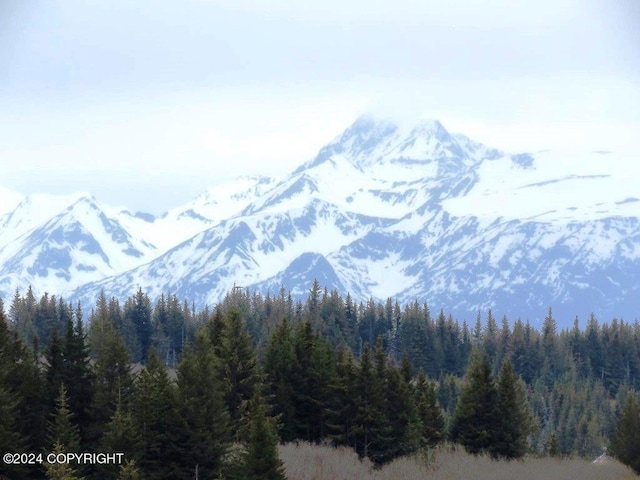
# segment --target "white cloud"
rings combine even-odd
[[[371,109],[394,117],[437,117],[449,129],[510,151],[572,148],[637,150],[636,134],[640,119],[640,88],[639,29],[633,28],[632,19],[640,3],[622,0],[615,7],[586,0],[544,0],[526,4],[504,0],[471,0],[434,3],[415,0],[347,2],[332,0],[306,2],[245,0],[104,2],[72,1],[43,5],[22,3],[0,19],[0,62],[6,66],[0,91],[0,185],[25,192],[41,190],[99,190],[104,200],[158,210],[186,200],[220,179],[241,173],[283,173],[312,157],[363,111]]]

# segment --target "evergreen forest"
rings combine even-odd
[[[37,299],[30,288],[0,302],[0,452],[122,452],[123,462],[103,464],[0,464],[0,478],[97,479],[285,479],[285,473],[278,452],[278,444],[299,441],[349,447],[379,467],[401,456],[426,451],[445,441],[459,445],[471,454],[485,454],[495,459],[518,459],[526,455],[595,458],[604,449],[640,473],[640,324],[619,319],[575,318],[572,329],[559,329],[551,307],[538,328],[519,318],[495,318],[489,309],[468,324],[442,310],[431,312],[428,302],[402,305],[392,299],[362,302],[324,288],[315,280],[304,300],[295,300],[284,288],[271,296],[234,288],[219,304],[201,309],[168,293],[153,301],[140,289],[123,303],[102,293],[93,305],[73,304],[48,293]]]

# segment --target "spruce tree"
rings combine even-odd
[[[0,423],[5,430],[0,436],[0,442],[7,447],[14,446],[13,451],[39,451],[46,446],[46,416],[47,410],[44,380],[38,360],[37,353],[29,349],[19,337],[16,331],[9,328],[8,320],[4,313],[4,306],[0,298],[0,395],[2,399],[0,403],[2,411]],[[6,448],[2,451],[12,451],[12,449]]]
[[[527,452],[527,438],[532,429],[532,418],[523,384],[517,376],[510,360],[506,360],[503,364],[499,375],[497,388],[498,392],[498,407],[500,424],[496,441],[491,449],[493,456],[500,456],[509,459],[520,458]]]
[[[192,475],[196,468],[203,478],[210,478],[222,472],[224,458],[231,444],[230,416],[224,401],[225,388],[217,376],[219,360],[215,356],[213,349],[208,337],[202,332],[197,336],[195,345],[190,349],[186,349],[177,370],[177,389],[178,411],[183,427],[182,436],[178,439],[181,453],[181,475]]]
[[[70,317],[66,325],[66,332],[62,347],[63,368],[62,373],[62,381],[66,387],[69,400],[69,406],[79,427],[82,439],[88,440],[90,435],[88,429],[92,419],[90,410],[93,398],[93,373],[89,363],[89,353],[87,348],[81,319],[76,319],[75,325]]]
[[[283,464],[278,455],[278,439],[274,419],[269,416],[265,402],[257,390],[249,405],[249,435],[248,445],[244,461],[244,473],[243,478],[247,480],[285,480]]]
[[[8,329],[3,307],[2,301],[0,298],[0,452],[20,451],[24,446],[24,439],[17,428],[18,408],[21,400],[9,380],[9,376],[15,374],[15,367],[14,363],[16,359],[13,352],[14,340]]]
[[[56,399],[56,406],[55,411],[48,425],[48,431],[49,443],[51,447],[58,445],[62,448],[64,452],[78,452],[80,445],[80,435],[78,427],[74,421],[73,414],[69,408],[68,397],[66,388],[63,383],[60,387],[58,396]]]
[[[115,411],[109,422],[105,425],[103,437],[100,442],[99,451],[109,453],[123,453],[126,460],[134,463],[140,460],[143,450],[143,440],[134,419],[129,411],[125,409],[119,401]],[[106,464],[104,465],[98,465],[97,469],[103,478],[113,478],[119,470],[121,477],[124,465],[118,465]]]
[[[122,338],[108,319],[102,326],[101,343],[95,351],[95,361],[94,370],[95,388],[92,406],[94,421],[90,434],[90,442],[95,444],[101,436],[104,428],[115,412],[118,404],[122,404],[127,409],[133,397],[134,383],[128,350]]]
[[[25,443],[24,439],[16,429],[16,414],[18,402],[15,396],[6,386],[3,372],[0,370],[0,453],[13,452],[20,452],[25,451]],[[3,464],[1,469],[14,478],[21,478],[26,476],[25,473],[26,468],[16,465]],[[4,366],[0,363],[0,368]]]
[[[48,480],[83,480],[84,477],[79,476],[70,464],[59,462],[53,463],[45,463],[45,467]],[[57,442],[53,446],[51,453],[56,455],[70,452],[66,450],[61,443]]]
[[[323,427],[321,423],[322,411],[324,407],[323,398],[326,393],[326,389],[319,374],[325,365],[317,364],[325,355],[317,355],[316,351],[319,347],[319,337],[314,335],[310,322],[303,322],[296,327],[294,339],[295,362],[292,366],[291,376],[289,380],[293,393],[293,403],[295,410],[294,426],[296,438],[314,442],[320,441]]]
[[[62,344],[59,337],[57,330],[54,330],[51,336],[49,345],[45,355],[46,363],[45,375],[46,383],[46,401],[49,411],[53,411],[55,407],[55,402],[59,395],[61,386],[64,380],[64,360]]]
[[[239,424],[244,421],[248,403],[255,391],[256,386],[260,379],[257,366],[257,361],[251,340],[239,310],[235,308],[231,308],[225,317],[225,321],[221,336],[218,359],[215,364],[218,387],[224,390],[224,401],[232,422]],[[208,345],[213,353],[213,347],[209,341]]]
[[[371,358],[371,351],[369,345],[365,343],[356,381],[356,389],[357,395],[353,429],[353,433],[355,448],[360,457],[367,457],[378,466],[387,460],[391,439],[390,425],[384,407],[384,400],[385,390],[383,380],[376,375],[376,370]]]
[[[16,289],[12,302],[9,308],[9,316],[13,328],[16,332],[21,340],[28,345],[39,345],[39,341],[38,334],[33,321],[35,306],[35,300],[31,288],[29,287],[26,297],[22,297],[18,289]]]
[[[320,301],[320,285],[317,279],[314,279],[309,295],[307,298],[306,306],[305,310],[307,315],[307,320],[310,322],[314,329],[319,329],[320,307],[319,305]]]
[[[149,351],[147,364],[138,377],[132,408],[133,417],[142,438],[142,453],[139,465],[148,478],[172,480],[176,477],[181,458],[179,443],[183,437],[183,424],[178,414],[178,405],[175,385],[169,377],[165,367],[158,358],[153,349]]]
[[[131,460],[126,460],[120,467],[119,473],[117,479],[118,480],[142,480],[142,476],[138,467],[137,466],[135,461]]]
[[[358,371],[351,349],[346,346],[338,350],[336,357],[336,374],[333,380],[328,386],[330,401],[327,407],[327,430],[328,436],[335,444],[348,446],[355,449],[354,425],[357,409],[357,387],[356,382]]]
[[[634,393],[630,392],[627,397],[622,413],[618,423],[615,435],[611,444],[611,451],[616,458],[633,469],[640,474],[640,405]]]
[[[405,379],[399,369],[389,366],[386,371],[386,399],[383,404],[385,408],[390,427],[388,448],[383,456],[385,462],[399,456],[410,454],[418,448],[419,442],[419,433],[416,427],[418,423],[418,414],[412,393],[412,387]]]
[[[499,412],[497,408],[498,393],[491,372],[491,366],[487,354],[475,348],[470,364],[465,375],[465,381],[457,403],[450,434],[451,440],[462,445],[467,452],[475,455],[486,452],[490,453],[493,446],[497,439],[497,430],[499,426]]]
[[[216,355],[220,358],[220,351],[222,343],[222,338],[225,327],[225,318],[221,307],[217,306],[214,311],[213,315],[204,327],[208,335]]]
[[[314,422],[315,426],[314,433],[316,440],[323,440],[328,434],[327,424],[328,422],[328,413],[327,409],[331,402],[329,386],[334,380],[335,376],[335,363],[330,342],[325,338],[316,333],[314,336],[310,370],[311,384],[315,390],[313,394],[315,406],[314,410],[316,417]]]
[[[269,338],[265,354],[264,367],[264,372],[266,376],[266,388],[275,414],[278,419],[279,434],[284,442],[295,440],[295,416],[294,393],[290,381],[296,360],[293,342],[293,332],[286,317],[275,329]]]
[[[417,413],[419,442],[421,447],[426,448],[432,447],[439,443],[444,439],[445,427],[442,411],[437,402],[435,387],[433,383],[427,380],[423,372],[420,372],[416,380],[414,393],[415,403]]]

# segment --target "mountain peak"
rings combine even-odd
[[[373,146],[373,144],[391,137],[395,137],[399,140],[408,139],[417,137],[432,138],[445,142],[450,141],[451,137],[449,133],[444,127],[439,120],[425,118],[415,119],[387,117],[383,117],[368,113],[362,115],[334,142],[345,143],[353,139],[357,142],[359,147],[364,147],[365,151],[368,146]]]
[[[7,213],[11,211],[23,200],[24,196],[19,193],[14,191],[0,186],[0,216]]]
[[[415,134],[419,135],[440,136],[444,137],[450,135],[439,120],[434,118],[422,117],[383,116],[371,113],[365,113],[356,119],[348,131],[352,130],[365,132],[370,131],[378,133],[395,131],[400,134],[407,135]]]
[[[459,143],[455,136],[449,133],[439,120],[431,119],[417,119],[382,117],[368,113],[361,116],[331,143],[321,149],[316,158],[297,169],[296,173],[318,166],[329,160],[338,161],[346,161],[359,170],[370,172],[374,169],[382,168],[386,171],[376,173],[393,175],[401,171],[397,167],[413,168],[412,165],[437,163],[443,160],[461,162],[476,156]],[[404,177],[410,172],[399,173]],[[390,170],[385,166],[394,166]]]

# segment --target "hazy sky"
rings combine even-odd
[[[499,148],[514,152],[547,149],[640,151],[640,2],[636,0],[480,0],[437,2],[421,0],[368,1],[176,0],[67,0],[56,2],[1,0],[0,5],[0,185],[26,193],[89,190],[104,202],[157,213],[190,199],[212,184],[241,173],[285,173],[308,159],[366,110],[394,116],[439,118],[447,128]]]

